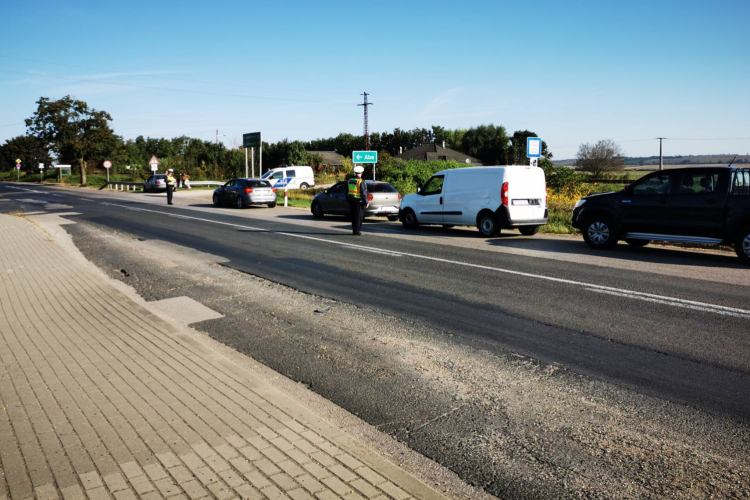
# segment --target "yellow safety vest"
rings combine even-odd
[[[170,175],[167,175],[166,180],[168,185],[173,186],[175,185],[175,180],[174,176]]]
[[[363,179],[359,178],[351,178],[348,182],[348,194],[353,197],[358,199],[362,198],[360,190],[360,185]]]

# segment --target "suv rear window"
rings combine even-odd
[[[684,173],[680,176],[679,193],[682,194],[699,194],[710,193],[714,191],[718,182],[719,174],[717,173]]]
[[[750,169],[743,170],[739,170],[735,172],[732,187],[732,195],[737,196],[750,196]]]
[[[397,191],[393,186],[387,183],[367,183],[367,189],[369,193],[396,193]]]

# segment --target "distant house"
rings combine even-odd
[[[445,160],[455,161],[469,165],[477,166],[481,166],[482,162],[475,158],[455,150],[438,145],[434,143],[422,145],[406,151],[394,157],[397,159],[424,161]]]
[[[307,151],[308,155],[319,155],[323,158],[322,165],[330,165],[337,168],[341,166],[343,161],[344,157],[334,151]]]

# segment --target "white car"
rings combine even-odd
[[[447,227],[459,225],[476,226],[482,236],[491,237],[499,234],[501,229],[518,228],[523,235],[534,235],[548,220],[545,173],[541,168],[521,165],[508,166],[469,167],[441,171],[432,176],[416,193],[404,196],[400,208],[399,217],[405,227],[414,228],[421,224],[440,224]]]
[[[315,186],[315,182],[312,168],[309,166],[287,166],[272,169],[262,175],[261,179],[268,180],[274,186],[282,179],[286,178],[291,179],[287,185],[288,189],[305,189]]]

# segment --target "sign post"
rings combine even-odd
[[[39,163],[40,177],[40,183],[44,182],[43,181],[43,175],[44,167],[44,163]]]
[[[17,171],[17,181],[20,181],[20,176],[21,160],[19,159],[16,160],[16,165],[15,167]]]
[[[246,164],[246,178],[248,169],[247,164],[247,149],[250,148],[251,150],[253,169],[252,173],[253,177],[255,176],[254,169],[254,148],[259,146],[260,150],[260,170],[259,175],[262,175],[262,132],[255,132],[253,133],[247,133],[243,134],[243,147],[245,148]]]
[[[352,160],[354,165],[361,164],[373,164],[373,180],[375,180],[375,165],[378,160],[378,155],[377,151],[352,151]]]
[[[542,146],[542,139],[537,137],[527,137],[527,156],[530,160],[530,166],[538,166],[538,160],[541,156]]]
[[[111,161],[107,160],[105,161],[104,161],[103,165],[106,170],[107,174],[107,183],[109,183],[109,169],[110,169],[112,165]]]

